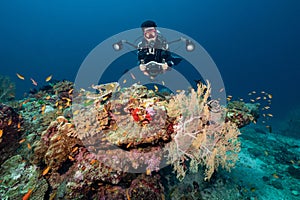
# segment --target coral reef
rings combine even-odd
[[[235,164],[240,147],[238,126],[247,124],[249,119],[255,118],[254,109],[241,104],[231,105],[227,109],[219,105],[217,101],[210,99],[210,84],[199,84],[196,91],[182,92],[175,95],[168,93],[167,97],[142,85],[136,84],[122,89],[118,83],[114,83],[92,86],[97,92],[73,89],[73,82],[63,81],[34,94],[30,98],[20,101],[19,112],[24,118],[27,132],[15,142],[22,141],[16,163],[21,163],[14,167],[7,167],[3,172],[3,176],[8,178],[3,183],[7,185],[15,184],[18,188],[22,187],[22,192],[15,198],[20,198],[25,194],[32,191],[30,199],[150,199],[165,199],[164,194],[166,190],[162,185],[162,173],[160,169],[170,164],[174,170],[179,181],[184,181],[186,176],[193,173],[201,174],[201,179],[192,186],[201,197],[199,189],[202,185],[203,180],[210,180],[220,166],[229,171]],[[8,177],[12,177],[11,170],[28,174],[30,170],[34,171],[32,181],[29,186],[24,187],[22,182],[18,178],[27,179],[22,176],[17,178],[18,182],[9,182]],[[248,118],[241,120],[237,123],[233,122],[234,117],[229,120],[228,113],[240,112],[244,115],[249,114]],[[9,126],[20,128],[22,124],[21,118],[16,113]],[[4,131],[8,123],[5,116],[3,121]],[[8,196],[4,190],[1,195]],[[39,195],[36,188],[40,188]]]
[[[253,104],[249,103],[245,103],[241,101],[231,101],[233,102],[229,102],[227,106],[226,121],[230,121],[234,123],[239,127],[237,128],[241,128],[251,123],[252,122],[256,123],[257,120],[259,116],[259,110],[260,104],[258,103]]]
[[[1,166],[0,175],[1,179],[0,188],[0,198],[4,200],[13,199],[21,199],[23,195],[25,195],[30,189],[32,192],[30,199],[43,199],[48,189],[48,185],[46,181],[43,177],[40,178],[36,167],[27,163],[20,155],[15,155],[4,162]]]
[[[4,162],[8,157],[12,156],[14,152],[20,144],[18,142],[21,137],[22,131],[22,127],[23,121],[21,116],[10,107],[1,103],[0,104],[0,129],[1,133],[0,140],[0,151],[1,155],[0,160],[0,164]]]

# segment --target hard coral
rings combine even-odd
[[[75,131],[74,126],[70,123],[68,123],[66,119],[62,117],[58,117],[57,119],[50,124],[46,131],[42,132],[42,139],[37,145],[34,151],[36,156],[35,159],[35,163],[39,163],[41,159],[45,164],[51,168],[52,172],[57,172],[61,168],[63,163],[69,159],[68,156],[76,145],[82,145],[79,139],[72,137],[72,135]]]

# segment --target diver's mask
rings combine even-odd
[[[148,28],[144,29],[144,36],[146,40],[155,40],[157,36],[157,32],[155,28]]]

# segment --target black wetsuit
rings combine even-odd
[[[144,65],[151,61],[154,61],[159,63],[163,63],[164,60],[167,63],[169,67],[171,67],[178,64],[182,59],[173,57],[169,51],[168,50],[168,45],[164,37],[159,34],[158,35],[155,41],[151,42],[147,42],[144,38],[143,41],[138,44],[138,59],[141,65],[142,60],[144,61]]]

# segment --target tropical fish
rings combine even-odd
[[[262,97],[257,97],[256,100],[260,100],[261,98]]]
[[[31,80],[33,85],[37,86],[39,84],[32,78],[29,79]]]
[[[127,148],[129,148],[132,144],[133,143],[129,143],[126,147]]]
[[[47,82],[48,82],[52,79],[52,75],[48,76],[45,80]]]
[[[46,108],[46,105],[44,103],[41,108],[41,112],[43,115]]]
[[[158,90],[158,87],[155,85],[154,84],[155,92],[159,91]]]
[[[17,77],[22,80],[25,80],[25,77],[22,75],[18,73],[16,73]]]
[[[34,189],[29,189],[27,193],[23,196],[22,200],[29,200],[31,194],[33,190]]]
[[[220,93],[224,91],[224,88],[221,88],[219,91]]]
[[[151,175],[151,170],[149,169],[146,170],[146,175]]]
[[[0,139],[2,137],[3,133],[3,129],[0,129]]]
[[[275,173],[271,175],[273,176],[273,177],[277,179],[280,177]]]
[[[268,94],[269,99],[272,99],[272,95],[270,94]]]
[[[165,84],[165,82],[163,80],[162,83],[163,87]]]
[[[273,115],[269,113],[270,114],[266,114],[270,117],[273,117]]]
[[[26,139],[21,139],[19,142],[20,145],[22,143],[25,142]]]
[[[96,163],[97,161],[98,160],[94,159],[90,161],[91,166],[92,165]]]
[[[131,200],[129,193],[129,189],[126,189],[126,194],[127,200]]]
[[[50,166],[49,166],[43,170],[42,175],[44,176],[49,172],[50,168]]]
[[[31,143],[27,143],[27,147],[28,149],[32,149],[31,145],[29,144]]]
[[[7,125],[10,126],[12,123],[12,119],[11,117],[8,121]]]
[[[123,81],[124,85],[127,81],[125,78]]]
[[[68,155],[69,160],[74,161],[76,159],[74,158],[73,157],[69,155],[69,157]]]
[[[78,147],[75,147],[72,151],[71,153],[73,153],[77,151],[78,149]]]

